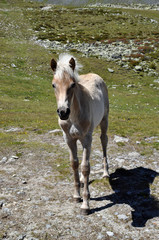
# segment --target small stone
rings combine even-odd
[[[12,128],[14,127],[11,128],[4,131],[7,132],[13,132],[20,131],[20,128]]]
[[[119,53],[114,53],[112,56],[113,59],[121,59],[122,57],[123,56]]]
[[[120,214],[117,216],[119,220],[126,220],[128,217],[124,214]]]
[[[130,140],[128,138],[122,137],[115,135],[114,138],[114,142],[118,143],[121,142],[128,142]]]
[[[11,67],[16,68],[16,66],[13,62],[11,65]]]
[[[131,152],[127,155],[130,157],[133,158],[137,158],[141,155],[137,152]]]
[[[25,181],[22,181],[22,184],[27,184],[27,181],[23,180]]]
[[[100,240],[104,238],[104,234],[103,236],[100,232],[97,237],[98,240]]]
[[[10,158],[17,159],[20,157],[14,155]]]
[[[46,229],[50,229],[51,227],[51,225],[50,224],[46,224]]]
[[[55,214],[51,212],[47,212],[46,215],[46,216],[51,217],[55,215]]]
[[[110,73],[114,73],[114,70],[110,68],[108,68],[108,70]]]
[[[8,163],[14,163],[18,158],[19,157],[12,155],[14,156],[12,156],[8,159]]]
[[[136,67],[135,65],[135,70],[138,71],[142,71],[142,66],[138,65]]]
[[[0,208],[2,208],[4,204],[4,201],[2,199],[0,202]]]
[[[0,162],[3,163],[7,162],[7,157],[3,157]]]
[[[24,240],[26,236],[27,235],[20,235],[18,238],[18,240]]]
[[[11,213],[10,209],[9,209],[5,207],[6,208],[2,208],[3,214],[5,214],[5,216],[9,216]]]
[[[41,196],[41,200],[44,201],[49,201],[50,199],[50,198],[45,196]]]
[[[107,235],[111,237],[112,236],[114,236],[114,233],[110,231],[105,232],[107,233]]]
[[[48,132],[51,133],[59,133],[63,131],[60,129],[55,129]]]
[[[154,83],[159,83],[159,78],[155,80],[154,79]]]

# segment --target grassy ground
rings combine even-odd
[[[51,85],[52,73],[50,69],[50,60],[52,56],[57,57],[58,53],[49,51],[35,44],[32,39],[36,35],[43,39],[47,38],[64,42],[67,40],[74,42],[81,41],[90,42],[98,40],[102,41],[115,39],[138,38],[144,39],[149,38],[157,39],[159,35],[158,29],[150,22],[146,26],[142,23],[145,17],[151,18],[159,20],[159,15],[157,11],[106,9],[87,9],[63,8],[55,7],[54,12],[42,11],[40,8],[46,4],[25,1],[21,0],[7,1],[3,0],[0,4],[1,28],[0,36],[1,56],[0,66],[1,92],[0,98],[1,106],[1,128],[6,129],[13,127],[18,127],[22,129],[19,133],[1,132],[1,145],[2,151],[8,147],[21,146],[23,138],[26,138],[30,131],[34,131],[38,134],[58,127],[57,123],[56,106],[55,99]],[[158,96],[157,83],[152,82],[157,78],[138,74],[131,70],[126,70],[111,62],[93,57],[89,58],[85,58],[78,53],[74,53],[83,65],[83,73],[90,72],[94,72],[103,77],[108,86],[110,102],[109,135],[112,136],[116,134],[129,137],[134,145],[136,141],[141,141],[141,150],[143,154],[151,153],[158,143],[154,141],[149,143],[145,141],[145,138],[158,135],[158,113],[157,109],[158,101]],[[114,68],[114,74],[108,72],[107,68]],[[156,67],[159,72],[159,62]],[[152,88],[149,84],[153,84]]]

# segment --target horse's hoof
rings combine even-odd
[[[103,174],[102,178],[110,178],[110,175],[108,174]]]
[[[81,208],[80,213],[81,211],[81,215],[85,215],[85,216],[90,214],[91,212],[91,210],[89,209],[85,209]]]
[[[79,196],[79,198],[73,198],[73,200],[75,203],[79,203],[83,201],[82,200]]]

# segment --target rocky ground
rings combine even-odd
[[[117,63],[118,64],[124,68],[129,69],[133,68],[135,72],[143,72],[149,75],[150,76],[158,76],[158,73],[156,71],[155,60],[152,64],[149,57],[145,57],[145,53],[148,52],[156,52],[159,41],[157,40],[149,39],[151,40],[127,40],[125,39],[111,42],[106,40],[105,43],[98,42],[94,43],[80,43],[76,44],[68,42],[65,44],[63,44],[58,41],[41,40],[35,39],[35,42],[46,48],[53,49],[59,51],[67,51],[76,50],[84,54],[82,55],[87,57],[94,56],[95,56],[103,58],[109,61],[116,61]]]
[[[31,141],[36,144],[36,147],[25,148],[21,146],[21,154],[16,154],[16,151],[8,150],[0,156],[0,239],[15,240],[41,240],[67,239],[71,240],[76,239],[130,239],[134,240],[145,239],[157,240],[159,235],[159,205],[158,201],[159,177],[158,152],[154,150],[152,156],[141,156],[137,150],[138,141],[135,146],[131,146],[130,139],[117,136],[109,140],[109,144],[108,148],[110,171],[111,175],[109,180],[102,180],[102,153],[99,140],[99,133],[95,133],[92,147],[91,162],[90,188],[91,196],[90,202],[91,214],[87,216],[80,215],[80,207],[81,203],[74,203],[72,199],[73,185],[73,175],[69,164],[67,147],[58,131],[54,131],[43,134],[30,133],[28,138],[23,140],[24,142]],[[51,144],[55,150],[51,151],[46,146],[47,144]],[[7,132],[14,131],[19,131],[21,130],[12,128]],[[154,141],[153,137],[145,141]],[[81,155],[81,146],[78,153]],[[45,143],[45,147],[39,147]],[[65,167],[61,164],[65,162]]]

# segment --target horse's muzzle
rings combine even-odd
[[[67,120],[69,117],[70,113],[70,109],[68,108],[61,108],[57,109],[58,116],[59,116],[61,120]]]

